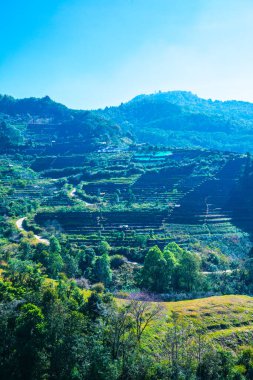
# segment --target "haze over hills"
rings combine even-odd
[[[139,142],[147,142],[153,144],[160,144],[177,147],[194,147],[241,152],[253,151],[253,103],[238,101],[216,101],[202,99],[190,92],[180,91],[172,91],[170,92],[161,92],[149,95],[139,95],[127,103],[122,104],[118,107],[107,107],[103,110],[88,111],[72,110],[61,104],[53,101],[47,96],[41,99],[31,98],[18,100],[8,96],[0,96],[0,114],[12,123],[28,122],[42,118],[48,118],[52,123],[83,122],[89,120],[102,128],[105,134],[111,135],[113,129],[116,134],[115,124],[121,127],[118,132],[122,131],[133,139]],[[88,127],[84,125],[83,130]]]
[[[130,131],[141,142],[149,142],[153,144],[162,144],[181,147],[186,146],[197,146],[210,149],[226,150],[244,152],[253,150],[253,103],[238,101],[215,101],[202,99],[190,92],[178,91],[164,92],[148,95],[139,95],[127,103],[122,104],[118,107],[110,107],[98,112],[107,118],[116,122],[125,129]]]
[[[82,111],[72,110],[61,104],[53,101],[47,96],[40,99],[35,98],[19,99],[15,99],[9,96],[0,96],[0,122],[2,121],[0,128],[0,148],[5,150],[12,147],[17,146],[21,147],[33,142],[39,144],[47,142],[52,146],[52,142],[62,150],[73,150],[75,140],[75,145],[78,144],[77,149],[89,150],[96,146],[101,142],[119,143],[122,136],[121,130],[115,123],[89,111]]]
[[[140,95],[117,107],[107,107],[103,110],[86,111],[82,110],[72,110],[61,104],[53,101],[47,96],[40,99],[35,98],[17,99],[7,96],[0,96],[0,119],[14,125],[31,122],[40,121],[61,124],[66,122],[72,124],[83,123],[82,131],[90,129],[89,123],[96,125],[92,130],[96,138],[108,141],[108,136],[120,134],[128,137],[137,142],[147,142],[152,144],[165,145],[173,147],[198,147],[202,148],[232,151],[244,153],[253,151],[253,103],[238,101],[214,101],[200,98],[190,92],[180,91],[162,92],[149,95]]]

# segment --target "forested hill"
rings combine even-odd
[[[97,146],[102,143],[119,145],[123,142],[135,141],[166,145],[172,147],[196,147],[219,150],[239,152],[253,152],[253,104],[239,101],[215,101],[202,99],[189,92],[175,91],[148,95],[140,95],[128,102],[117,107],[107,107],[103,110],[90,111],[70,109],[63,105],[52,100],[47,96],[40,98],[15,99],[7,95],[0,96],[0,146],[17,145],[23,145],[35,139],[36,144],[48,137],[48,141],[62,142],[68,136],[70,142],[81,137],[80,141],[87,146]]]
[[[148,95],[139,95],[127,103],[123,104],[118,107],[108,107],[103,110],[99,110],[98,113],[115,122],[125,129],[129,131],[141,142],[149,142],[153,144],[162,144],[179,147],[199,147],[213,149],[235,151],[242,152],[253,151],[253,104],[239,101],[215,101],[202,99],[190,92],[172,91],[174,92],[159,93]]]
[[[115,144],[119,145],[124,141],[124,136],[120,128],[116,123],[106,119],[89,111],[80,110],[72,110],[61,104],[55,102],[48,97],[40,98],[14,99],[13,97],[0,95],[0,151],[5,152],[9,149],[23,149],[27,146],[50,146],[53,144],[60,151],[68,150],[74,146],[78,146],[84,149],[95,149],[102,144],[110,145]]]
[[[4,95],[0,95],[0,113],[2,114],[9,115],[13,117],[18,116],[34,116],[47,118],[60,119],[67,119],[71,117],[71,114],[75,114],[79,111],[73,111],[69,109],[65,106],[50,99],[50,97],[46,96],[42,98],[32,98],[16,99],[10,96]]]

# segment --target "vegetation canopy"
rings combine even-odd
[[[215,102],[201,99],[190,93],[172,92],[138,97],[121,106],[92,111],[72,110],[45,97],[41,99],[31,98],[18,100],[8,96],[0,96],[0,376],[2,380],[213,380],[252,380],[253,366],[252,336],[253,332],[253,253],[252,249],[253,213],[252,109],[252,104],[240,102]]]

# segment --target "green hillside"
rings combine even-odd
[[[119,127],[113,123],[88,111],[80,111],[72,110],[60,104],[52,101],[48,96],[40,99],[32,98],[18,100],[8,96],[0,96],[0,150],[2,153],[20,151],[22,155],[36,155],[39,150],[46,149],[42,154],[47,155],[53,152],[60,154],[70,150],[81,153],[83,151],[91,151],[98,148],[101,144],[120,144],[121,140],[124,136]]]
[[[198,329],[203,331],[209,340],[234,350],[238,349],[238,346],[247,345],[252,340],[253,334],[253,298],[248,296],[240,295],[228,295],[224,296],[218,296],[192,300],[173,302],[165,302],[161,303],[163,310],[163,317],[166,313],[169,319],[175,314],[179,323],[183,321],[192,324]],[[127,302],[125,301],[119,300],[119,304]],[[158,325],[160,322],[158,319]]]
[[[54,102],[49,97],[18,100],[4,96],[0,99],[0,331],[4,343],[0,345],[0,378],[6,379],[137,380],[169,379],[178,380],[217,380],[206,373],[207,367],[222,380],[250,379],[253,359],[251,345],[253,326],[253,265],[252,258],[253,208],[252,195],[253,161],[250,154],[240,153],[245,149],[227,147],[226,151],[214,149],[213,141],[222,134],[233,135],[238,143],[236,128],[231,116],[229,134],[223,123],[225,112],[217,117],[209,109],[207,104],[191,95],[177,93],[172,95],[160,94],[159,107],[155,98],[140,97],[121,107],[131,122],[112,116],[116,109],[108,109],[104,112],[76,111]],[[157,146],[155,139],[144,144],[153,114],[160,118],[152,121],[157,139],[161,130],[168,133],[163,120],[173,120],[175,144],[170,138]],[[204,138],[198,147],[188,141],[187,135]],[[183,139],[177,134],[179,115],[180,120]],[[195,118],[200,109],[205,110],[205,116]],[[241,130],[246,133],[246,121]],[[223,377],[225,367],[229,377]],[[229,108],[226,115],[232,115]]]
[[[179,147],[199,147],[211,149],[225,150],[243,152],[252,152],[253,148],[253,106],[251,103],[235,101],[215,101],[202,99],[189,92],[185,92],[175,91],[176,92],[160,93],[148,95],[142,95],[138,96],[129,102],[116,107],[111,107],[98,111],[98,113],[117,123],[126,130],[131,132],[140,142],[148,142],[152,144],[164,144]]]

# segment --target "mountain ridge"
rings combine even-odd
[[[223,101],[207,99],[203,99],[189,92],[175,91],[171,92],[163,92],[147,95],[139,95],[128,102],[124,103],[117,107],[108,107],[103,110],[98,110],[97,113],[104,116],[108,119],[112,120],[133,134],[139,142],[146,142],[159,145],[162,144],[179,147],[183,147],[188,146],[222,150],[237,151],[243,153],[248,151],[253,152],[253,104],[248,102],[238,101]]]
[[[233,100],[224,101],[201,98],[189,91],[171,91],[145,95],[138,95],[131,100],[118,106],[114,106],[96,110],[76,110],[69,108],[62,104],[54,101],[48,96],[41,98],[30,98],[18,99],[5,95],[0,95],[0,118],[12,124],[17,124],[21,121],[25,123],[33,122],[42,118],[45,123],[53,122],[58,123],[81,123],[88,118],[97,125],[97,136],[99,132],[99,123],[104,125],[104,132],[113,125],[118,127],[126,135],[138,143],[146,143],[176,147],[195,147],[208,149],[233,151],[242,153],[253,152],[253,103]]]

